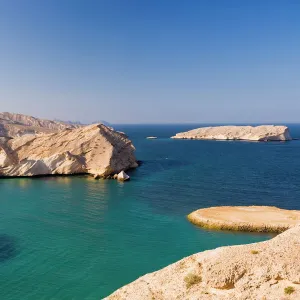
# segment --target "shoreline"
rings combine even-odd
[[[244,212],[244,220],[258,214],[258,221],[262,220],[259,216],[270,216],[275,217],[280,216],[287,221],[290,215],[296,214],[297,220],[293,220],[283,224],[260,228],[268,228],[268,231],[259,231],[260,232],[273,232],[277,228],[276,232],[287,230],[264,242],[232,246],[219,247],[212,250],[203,251],[184,258],[157,271],[140,277],[134,281],[118,289],[102,300],[141,300],[163,300],[176,299],[180,300],[191,299],[218,299],[222,300],[237,299],[286,299],[287,291],[290,292],[288,299],[300,299],[300,264],[299,255],[300,211],[293,211],[283,210],[276,207],[258,206],[238,207],[215,207],[197,210],[193,214],[205,211],[212,212],[220,219],[225,215],[218,212],[227,209],[226,213],[234,211],[235,220],[237,212]],[[258,231],[258,227],[250,227],[248,222],[247,232],[251,228]],[[228,219],[232,227],[237,223]]]

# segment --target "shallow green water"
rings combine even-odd
[[[98,181],[88,177],[65,177],[30,179],[0,179],[0,300],[83,299],[101,299],[116,289],[144,274],[158,269],[186,256],[199,251],[226,245],[255,242],[267,239],[270,235],[212,232],[203,230],[192,225],[185,218],[186,214],[198,208],[217,205],[258,204],[275,205],[283,207],[299,209],[298,199],[300,192],[298,187],[299,179],[299,142],[266,144],[248,143],[227,143],[192,141],[175,141],[165,138],[182,128],[174,127],[130,127],[120,128],[129,133],[137,148],[137,157],[145,162],[140,168],[131,172],[132,180],[123,184],[112,180]],[[147,135],[159,135],[159,140],[145,140]]]

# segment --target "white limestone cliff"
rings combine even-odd
[[[68,128],[55,133],[47,134],[26,135],[10,139],[0,140],[0,176],[32,176],[58,174],[73,174],[86,173],[102,177],[106,177],[137,166],[136,160],[134,154],[135,149],[130,140],[125,136],[102,124],[96,124],[72,129]]]

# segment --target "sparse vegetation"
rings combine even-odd
[[[284,290],[284,293],[288,295],[292,294],[295,290],[295,288],[290,286],[288,288],[287,286]]]
[[[184,278],[185,284],[186,282],[186,287],[189,288],[193,285],[201,282],[202,280],[201,276],[200,276],[193,274],[189,273],[191,274],[189,274]]]
[[[184,268],[185,266],[185,262],[186,261],[182,260],[178,263],[180,269]]]
[[[251,254],[258,254],[260,252],[256,250],[251,250]]]

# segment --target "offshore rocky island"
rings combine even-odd
[[[259,126],[224,126],[204,127],[196,129],[191,130],[186,132],[178,133],[171,138],[178,139],[188,139],[211,140],[235,140],[258,141],[288,141],[292,140],[288,127],[284,126],[264,125]]]

